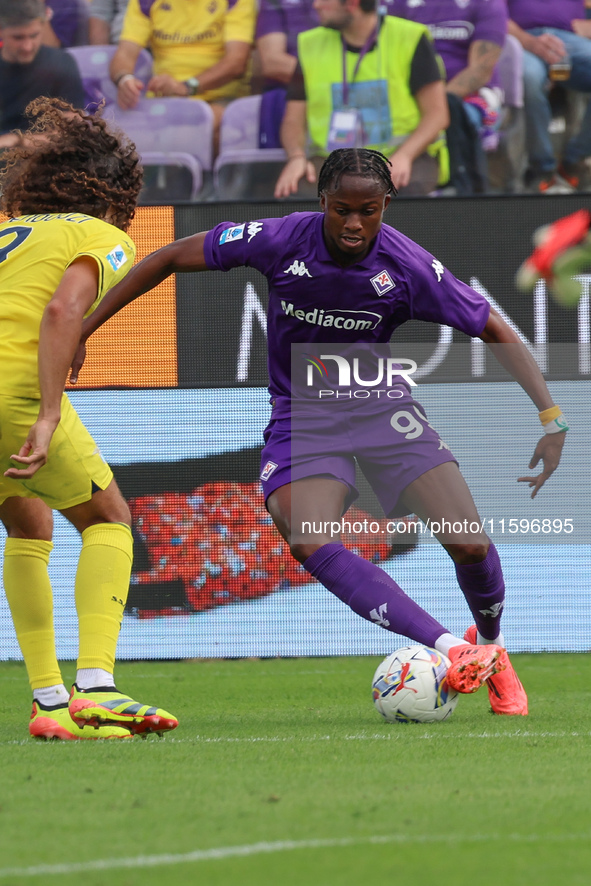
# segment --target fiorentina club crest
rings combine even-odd
[[[269,479],[269,478],[276,469],[278,465],[272,461],[268,460],[261,473],[260,478],[263,482]]]
[[[395,287],[396,285],[386,270],[383,271],[371,278],[371,282],[378,295],[381,296]]]

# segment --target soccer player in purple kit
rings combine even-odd
[[[500,620],[506,593],[497,549],[483,531],[458,538],[442,532],[436,535],[454,561],[459,583],[476,622],[460,640],[411,600],[385,571],[346,549],[331,533],[303,532],[302,519],[315,526],[339,521],[355,493],[353,475],[355,456],[387,514],[415,513],[423,520],[480,521],[472,497],[453,457],[403,385],[400,400],[375,401],[370,411],[337,438],[346,416],[330,422],[316,436],[314,451],[292,463],[292,408],[291,345],[330,342],[335,345],[388,343],[395,328],[412,318],[450,325],[490,344],[503,344],[494,353],[536,404],[545,432],[537,445],[529,467],[544,463],[540,475],[518,478],[531,486],[533,498],[559,464],[566,426],[529,351],[486,300],[455,277],[427,251],[383,222],[383,213],[394,193],[387,159],[368,149],[341,149],[329,155],[319,175],[320,212],[303,212],[236,225],[229,222],[169,244],[143,260],[110,292],[85,323],[84,340],[119,309],[173,273],[252,266],[265,275],[269,283],[268,354],[272,416],[265,433],[262,480],[268,510],[294,556],[308,572],[362,617],[447,655],[452,663],[447,675],[451,686],[462,692],[474,692],[486,681],[492,709],[497,714],[527,715],[527,697],[503,647]],[[405,422],[395,419],[401,403],[414,420],[413,432],[405,437]],[[83,358],[82,348],[71,373],[75,381]]]

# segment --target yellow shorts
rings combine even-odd
[[[93,492],[93,484],[105,490],[113,478],[112,471],[101,455],[97,446],[65,394],[62,399],[61,420],[53,436],[49,451],[48,462],[29,479],[20,480],[4,477],[4,471],[18,464],[11,461],[10,456],[19,451],[38,415],[39,400],[11,397],[0,393],[0,504],[10,497],[40,498],[52,509],[63,510],[89,500]]]

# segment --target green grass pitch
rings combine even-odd
[[[180,727],[167,737],[125,742],[36,742],[28,738],[29,693],[22,664],[1,663],[0,776],[0,886],[74,886],[156,886],[356,886],[382,884],[461,886],[588,886],[591,879],[591,658],[586,655],[516,655],[513,660],[530,696],[530,717],[494,717],[489,711],[486,690],[462,698],[450,720],[429,726],[386,724],[372,707],[370,683],[379,658],[351,658],[128,663],[118,665],[118,687],[142,701],[164,706],[180,718]],[[65,664],[65,677],[73,679],[73,663]]]

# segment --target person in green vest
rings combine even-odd
[[[281,128],[281,141],[287,155],[287,161],[276,184],[275,197],[282,198],[297,193],[302,178],[311,184],[316,181],[316,169],[333,149],[352,147],[368,147],[380,151],[390,158],[392,183],[402,195],[426,195],[449,179],[449,162],[444,131],[450,122],[441,70],[428,29],[418,23],[378,13],[375,0],[315,0],[314,4],[321,26],[298,35],[298,63],[288,90],[287,105]]]

